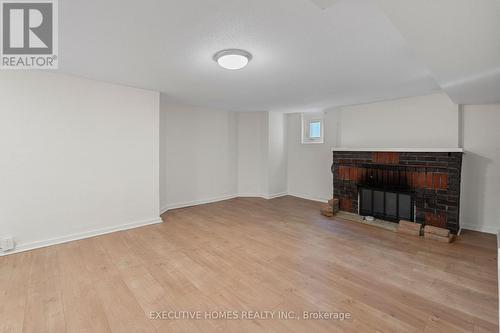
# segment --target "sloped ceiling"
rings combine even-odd
[[[318,110],[330,107],[427,94],[444,89],[457,101],[463,96],[471,97],[470,90],[481,91],[484,96],[474,95],[478,99],[492,101],[494,93],[484,89],[484,77],[490,77],[496,83],[498,74],[491,74],[496,65],[493,58],[474,58],[467,67],[470,51],[454,68],[445,67],[444,53],[426,50],[439,44],[437,37],[427,41],[432,29],[427,26],[437,24],[438,34],[448,41],[453,29],[441,7],[430,8],[428,3],[445,2],[462,17],[467,13],[451,4],[467,5],[467,0],[438,0],[434,1],[370,0],[159,0],[67,0],[59,1],[60,21],[60,72],[142,88],[161,91],[174,100],[195,105],[238,111],[260,111],[264,110],[297,111]],[[242,71],[229,71],[219,68],[212,59],[215,52],[227,48],[243,48],[253,53],[253,61]],[[412,33],[418,22],[400,3],[416,7],[422,25],[428,25],[418,34]],[[470,41],[477,33],[490,33],[483,39],[492,39],[490,26],[476,29],[467,37]],[[496,52],[496,48],[490,44],[483,53]],[[476,41],[475,48],[483,48],[488,43]],[[426,10],[434,11],[425,22]],[[439,45],[441,51],[451,53],[447,47]],[[475,87],[480,80],[481,90]]]
[[[500,103],[500,0],[445,0],[423,1],[399,0],[377,0],[382,9],[415,52],[419,60],[428,66],[442,89],[447,92],[451,99],[458,104]]]

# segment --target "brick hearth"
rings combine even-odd
[[[334,196],[339,198],[341,210],[358,214],[358,186],[365,184],[370,181],[381,186],[404,189],[411,192],[416,208],[415,216],[417,222],[429,225],[448,228],[455,234],[459,229],[459,211],[462,152],[387,152],[365,151],[333,151],[333,163],[332,167],[333,177]]]

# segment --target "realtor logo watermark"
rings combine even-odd
[[[1,59],[0,66],[3,69],[58,69],[58,11],[57,0],[32,0],[28,1],[10,0],[0,0],[0,16],[1,20],[0,29],[1,46],[0,55]]]

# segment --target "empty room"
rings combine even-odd
[[[0,0],[0,333],[271,332],[499,332],[498,266],[500,213],[500,0],[142,0]]]

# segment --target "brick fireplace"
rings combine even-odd
[[[334,196],[339,198],[341,210],[358,214],[368,211],[366,196],[371,200],[375,200],[376,196],[386,198],[385,206],[394,206],[389,214],[395,222],[399,217],[397,212],[402,210],[402,204],[408,206],[411,202],[411,213],[404,207],[404,216],[411,216],[411,220],[427,225],[431,225],[450,229],[453,233],[457,233],[459,229],[459,217],[460,189],[462,158],[463,152],[459,149],[422,149],[404,150],[400,149],[392,151],[385,150],[333,148],[333,166],[332,164]]]

